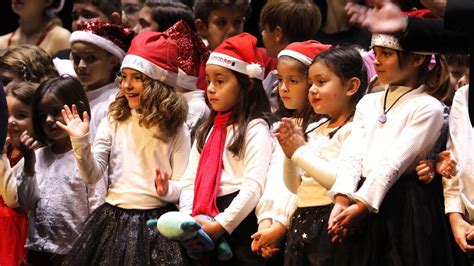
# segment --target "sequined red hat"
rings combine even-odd
[[[197,34],[182,20],[180,20],[164,32],[166,34],[178,44],[178,64],[179,68],[177,86],[190,90],[195,90],[197,89],[204,90],[207,86],[204,75],[200,75],[205,69],[205,64],[209,57],[209,52],[205,45]]]
[[[170,86],[175,87],[177,83],[178,65],[178,48],[176,42],[171,39],[168,35],[160,32],[145,31],[136,36],[132,41],[131,45],[121,65],[121,69],[130,68],[141,72],[151,78],[165,83]]]
[[[257,39],[253,36],[247,33],[241,33],[241,34],[228,38],[211,53],[207,64],[212,64],[221,66],[247,75],[251,78],[256,78],[263,80],[264,71],[263,67],[263,59],[256,47]]]
[[[308,66],[312,63],[313,59],[320,53],[324,51],[328,50],[333,46],[329,45],[322,44],[314,40],[309,40],[302,42],[295,42],[290,44],[283,50],[278,54],[278,59],[282,56],[288,56],[293,58]]]
[[[107,51],[116,56],[121,60],[123,59],[133,37],[133,32],[129,29],[125,29],[117,25],[93,20],[95,21],[87,21],[80,25],[78,30],[73,32],[70,37],[69,41],[71,45],[76,42],[84,42],[93,44]]]

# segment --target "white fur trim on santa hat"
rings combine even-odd
[[[246,66],[251,65],[241,60],[222,53],[212,52],[206,64],[212,64],[221,66],[230,69],[257,79],[263,80],[263,70],[260,65],[259,67],[261,71],[251,71],[251,73],[248,72],[248,67]],[[250,69],[254,69],[253,65],[258,65],[253,63]]]
[[[197,86],[198,78],[199,77],[192,76],[187,74],[182,70],[179,67],[178,71],[177,86],[178,86],[185,89],[193,91],[198,90]]]
[[[170,86],[175,87],[177,84],[177,73],[172,72],[164,69],[150,61],[146,59],[136,55],[131,54],[127,54],[123,60],[121,67],[121,70],[125,68],[130,68],[141,72],[149,77],[153,79],[158,80]]]
[[[288,56],[293,58],[308,66],[311,65],[312,61],[313,60],[309,57],[301,53],[297,52],[293,50],[285,49],[286,50],[282,50],[278,55],[278,59],[283,56]]]
[[[90,43],[99,47],[109,52],[115,56],[117,56],[122,61],[126,54],[126,51],[124,51],[117,45],[113,42],[93,33],[84,31],[74,31],[71,35],[69,40],[71,47],[73,43],[78,42],[83,42]]]

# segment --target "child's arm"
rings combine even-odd
[[[181,180],[181,193],[179,199],[179,211],[187,213],[191,215],[194,196],[194,187],[197,169],[200,158],[200,155],[197,148],[197,144],[196,140],[195,140],[191,149],[189,160],[188,164]]]
[[[171,165],[172,173],[161,173],[164,174],[170,175],[167,182],[167,186],[162,193],[157,193],[162,200],[173,203],[177,203],[180,197],[181,191],[181,179],[185,171],[188,164],[189,155],[191,150],[190,135],[188,129],[183,125],[173,140],[172,147],[171,161]],[[163,177],[165,175],[160,175]]]
[[[89,131],[89,116],[86,111],[83,114],[84,121],[83,122],[77,113],[76,105],[72,105],[72,110],[66,105],[62,111],[62,115],[66,125],[59,122],[56,122],[58,126],[67,132],[71,139],[71,143],[75,154],[77,165],[83,179],[89,184],[93,184],[101,179],[108,166],[111,147],[111,138],[110,125],[108,119],[104,118],[100,124],[94,143],[94,148],[93,153],[89,139],[88,133]]]
[[[242,159],[244,170],[241,183],[240,190],[238,194],[224,212],[222,212],[215,217],[216,221],[229,233],[232,233],[235,228],[246,218],[255,207],[263,191],[265,181],[272,154],[272,141],[269,129],[265,122],[259,119],[249,123],[245,140],[244,151]]]
[[[456,174],[457,162],[453,159],[451,157],[451,151],[450,153],[449,149],[438,154],[436,158],[436,172],[444,177],[449,178],[450,178]]]
[[[19,207],[18,203],[16,179],[12,173],[8,159],[6,155],[2,153],[0,160],[0,195],[3,199],[6,205],[12,208],[16,208]]]
[[[39,143],[27,134],[26,130],[21,136],[21,150],[23,157],[23,171],[16,178],[18,181],[18,186],[17,190],[18,196],[18,200],[21,207],[26,210],[35,210],[37,202],[39,198],[39,188],[37,182],[35,169],[36,159],[36,155],[34,150],[39,147]]]

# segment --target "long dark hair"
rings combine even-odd
[[[233,121],[233,140],[228,148],[235,156],[240,157],[244,148],[244,143],[248,124],[254,119],[261,118],[270,126],[277,119],[271,114],[271,110],[269,100],[266,94],[261,81],[257,79],[251,79],[246,75],[231,70],[236,77],[240,86],[239,95],[239,101],[234,107],[231,112],[230,121]],[[210,116],[198,132],[196,139],[199,152],[201,152],[204,146],[208,134],[213,126],[213,121],[217,114],[218,113],[212,109]]]
[[[50,94],[57,101],[65,105],[72,106],[72,103],[76,105],[79,116],[83,119],[83,112],[86,111],[90,115],[90,106],[84,88],[78,80],[68,75],[63,75],[49,80],[40,84],[35,93],[32,109],[33,130],[37,140],[44,144],[49,146],[52,144],[45,133],[42,126],[43,116],[42,118],[38,108],[41,101],[46,94]]]

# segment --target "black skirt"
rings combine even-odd
[[[81,235],[76,240],[72,249],[62,265],[180,265],[188,265],[185,253],[178,242],[169,240],[161,236],[157,231],[146,225],[147,220],[159,218],[164,213],[177,210],[174,205],[148,210],[124,209],[105,203],[93,212],[84,224]]]
[[[370,213],[353,234],[345,239],[342,244],[336,245],[335,265],[351,265],[376,266],[383,265],[444,266],[453,265],[448,231],[449,229],[445,218],[441,181],[438,177],[429,184],[425,184],[419,181],[416,175],[402,175],[385,196],[378,213]]]
[[[314,265],[322,266],[333,265],[333,258],[334,248],[327,230],[329,215],[332,209],[333,205],[331,205],[313,207],[297,208],[291,219],[290,226],[287,235],[287,239],[284,257],[284,265],[287,266]]]

